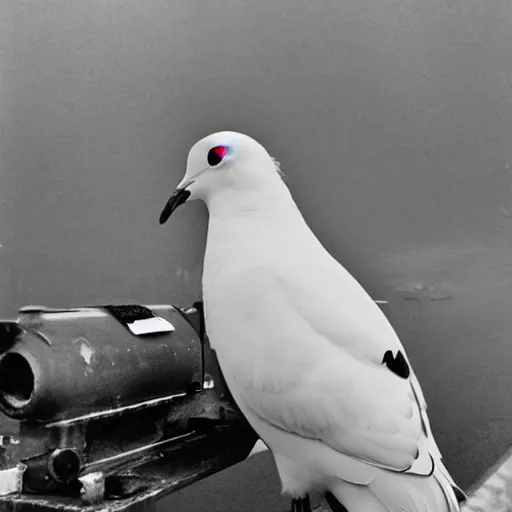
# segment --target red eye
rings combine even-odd
[[[209,150],[207,157],[208,164],[213,167],[219,164],[228,152],[228,147],[224,146],[215,146]]]

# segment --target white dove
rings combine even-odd
[[[273,454],[284,492],[292,498],[292,510],[310,510],[309,493],[317,491],[333,496],[351,512],[457,512],[465,496],[445,468],[429,424],[424,396],[400,340],[384,314],[350,273],[331,256],[308,227],[283,180],[278,165],[261,144],[243,134],[226,131],[210,135],[197,142],[189,152],[185,175],[159,217],[162,225],[183,202],[201,198],[210,212],[202,281],[206,328],[230,391],[243,414]]]

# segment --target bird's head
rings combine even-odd
[[[278,164],[267,152],[263,146],[247,135],[235,132],[225,131],[209,135],[195,143],[188,154],[187,165],[185,175],[168,201],[160,216],[160,224],[165,223],[173,212],[181,205],[188,201],[199,199],[203,200],[208,207],[213,199],[223,193],[237,191],[243,193],[256,192],[264,188],[272,188],[276,182],[280,182],[282,177]]]

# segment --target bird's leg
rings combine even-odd
[[[312,511],[309,494],[306,494],[304,497],[296,499],[292,499],[291,506],[291,512],[312,512]]]

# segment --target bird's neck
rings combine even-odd
[[[242,218],[246,219],[263,220],[275,216],[279,219],[294,219],[298,216],[302,218],[288,188],[279,178],[269,183],[255,183],[253,188],[241,190],[234,188],[228,188],[217,192],[207,201],[210,218],[214,220],[221,219],[221,220]]]
[[[288,189],[284,183],[280,183],[265,190],[244,190],[228,189],[218,193],[208,202],[209,218],[209,238],[226,237],[232,238],[236,236],[242,239],[247,237],[280,236],[284,233],[309,231],[303,218]]]
[[[252,192],[231,190],[224,191],[208,202],[209,221],[204,271],[211,277],[219,271],[226,261],[235,262],[239,265],[260,265],[266,260],[286,259],[299,252],[306,252],[311,256],[321,257],[320,253],[325,251],[305,221],[284,182],[281,187],[274,187],[264,193],[257,191]]]

